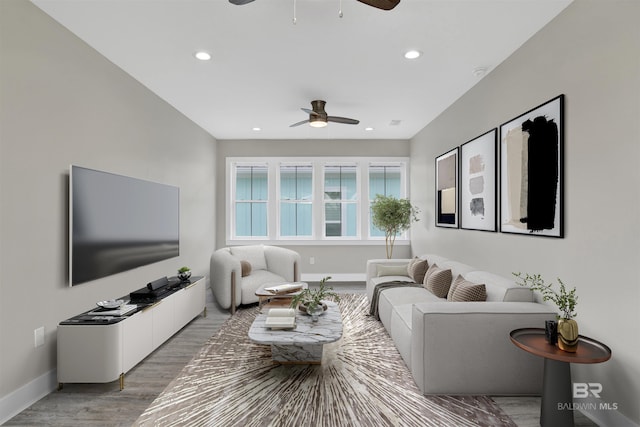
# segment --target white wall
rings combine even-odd
[[[227,157],[257,157],[262,156],[317,157],[321,156],[350,157],[383,157],[388,156],[409,157],[409,140],[319,140],[219,140],[217,155],[217,204],[219,213],[225,212],[226,207],[225,194],[226,177],[225,172],[225,162]],[[309,281],[328,274],[335,278],[343,277],[349,279],[363,280],[367,260],[374,258],[386,258],[383,240],[379,245],[297,245],[288,247],[300,253],[301,261],[300,271]],[[217,231],[216,248],[225,247],[225,217],[221,213],[217,218]],[[410,254],[410,246],[397,244],[394,248],[394,258],[407,258]],[[312,256],[315,262],[312,266],[309,261]]]
[[[56,326],[60,321],[90,308],[99,300],[123,296],[158,277],[174,275],[180,266],[189,265],[197,275],[208,275],[208,262],[215,238],[214,182],[216,141],[207,133],[85,44],[29,2],[20,0],[1,0],[0,5],[0,166],[0,422],[20,404],[55,383],[56,353]],[[177,186],[181,192],[181,255],[175,258],[70,288],[67,283],[67,236],[68,170],[70,163]],[[45,327],[45,346],[34,348],[34,328]]]
[[[599,365],[572,365],[574,381],[603,383],[602,402],[617,403],[619,411],[596,411],[590,415],[606,421],[601,425],[621,425],[621,415],[640,424],[640,344],[638,338],[640,295],[640,190],[640,25],[640,1],[592,1],[580,0],[573,3],[555,19],[418,134],[411,142],[412,199],[422,210],[425,218],[412,228],[414,253],[435,252],[507,276],[516,271],[539,273],[552,282],[558,277],[577,289],[579,298],[577,308],[580,333],[607,343],[612,349],[612,360]],[[435,157],[562,93],[566,95],[565,120],[565,239],[558,239],[438,228],[434,227],[434,185],[418,186],[418,182],[433,182]]]

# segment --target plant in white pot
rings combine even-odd
[[[518,279],[517,284],[531,288],[532,290],[540,292],[544,301],[552,301],[562,313],[558,315],[558,347],[562,350],[569,352],[573,352],[577,351],[579,333],[578,332],[578,324],[573,318],[577,316],[575,309],[577,304],[576,288],[575,287],[569,291],[563,282],[558,278],[559,287],[558,291],[554,290],[553,283],[547,285],[540,274],[533,274],[511,273]]]
[[[334,291],[332,287],[327,287],[325,282],[332,278],[328,276],[320,280],[318,289],[304,289],[294,296],[290,304],[291,308],[298,308],[302,311],[312,316],[313,321],[317,321],[317,316],[323,312],[328,307],[323,302],[323,300],[332,300],[339,303],[340,298],[338,294]]]
[[[397,235],[408,229],[413,221],[419,221],[417,215],[420,211],[410,203],[409,199],[398,199],[392,196],[385,196],[377,194],[371,205],[372,221],[373,225],[385,233],[385,237],[386,255],[388,259],[392,258],[393,252],[393,248]]]

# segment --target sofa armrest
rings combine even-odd
[[[241,300],[241,266],[240,259],[235,257],[226,249],[219,249],[212,254],[210,261],[210,286],[214,296],[219,305],[225,309],[229,308],[236,309],[232,305],[232,273],[234,273],[236,282],[235,291],[235,300],[237,306]]]
[[[547,305],[531,302],[431,302],[415,304],[412,310],[411,370],[418,386],[424,394],[481,394],[540,395],[542,388],[542,358],[536,357],[518,348],[510,341],[509,334],[514,329],[526,327],[544,327],[544,320],[555,320],[556,312]]]
[[[412,259],[368,259],[366,265],[366,290],[369,301],[371,301],[372,296],[373,292],[375,286],[371,283],[371,279],[377,277],[377,265],[392,266],[399,266],[408,264]]]
[[[300,275],[299,271],[300,261],[300,255],[295,251],[286,248],[275,246],[265,246],[264,250],[267,266],[267,270],[282,277],[287,281],[300,281]]]

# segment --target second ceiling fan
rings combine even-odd
[[[304,108],[300,108],[305,112],[309,114],[309,119],[292,124],[290,127],[295,127],[303,124],[308,123],[313,127],[325,127],[330,122],[355,125],[359,124],[359,120],[344,117],[332,116],[328,116],[324,108],[326,103],[324,100],[315,100],[311,101],[312,109]]]
[[[360,2],[379,9],[386,10],[391,10],[399,4],[400,0],[356,0]],[[229,2],[235,5],[242,5],[247,4],[255,0],[229,0]]]

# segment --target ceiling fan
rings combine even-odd
[[[400,0],[356,0],[360,2],[379,9],[386,10],[390,10],[399,4]],[[235,5],[244,5],[254,1],[255,0],[229,0],[229,2]]]
[[[355,125],[359,124],[359,120],[349,118],[334,116],[328,116],[324,108],[326,103],[324,100],[315,100],[311,101],[312,109],[304,108],[300,108],[305,112],[309,114],[309,119],[292,124],[290,127],[295,127],[303,124],[308,123],[313,127],[325,127],[330,122]]]

